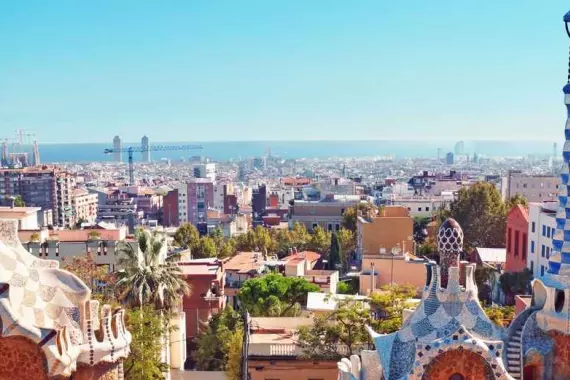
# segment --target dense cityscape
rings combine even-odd
[[[570,123],[567,119],[562,150],[558,148],[559,135],[543,136],[552,148],[550,154],[492,155],[482,143],[458,139],[451,150],[437,147],[431,154],[394,154],[384,149],[352,155],[336,153],[281,157],[268,140],[263,154],[253,154],[236,143],[227,159],[212,156],[201,142],[162,143],[164,130],[140,128],[140,143],[126,143],[127,137],[111,134],[99,160],[82,157],[79,143],[73,160],[42,159],[45,145],[33,129],[2,130],[0,165],[0,380],[383,380],[507,380],[570,379]],[[570,73],[563,89],[565,107],[570,113]],[[570,12],[563,16],[570,39]]]

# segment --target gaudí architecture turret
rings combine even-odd
[[[448,220],[442,225],[438,235],[438,248],[440,255],[440,266],[433,263],[427,264],[427,278],[420,304],[398,332],[382,335],[370,331],[375,343],[375,351],[367,351],[339,362],[340,378],[344,380],[389,380],[410,379],[437,380],[522,379],[526,380],[543,379],[570,380],[570,66],[568,80],[563,89],[565,101],[569,116],[566,125],[558,211],[556,217],[556,230],[548,270],[544,276],[533,281],[531,306],[517,315],[509,327],[505,329],[494,324],[487,318],[477,298],[477,287],[474,281],[474,265],[459,262],[463,235],[461,228],[455,220]],[[570,38],[570,12],[563,17]]]
[[[44,260],[33,256],[20,244],[17,231],[17,221],[0,220],[0,379],[21,380],[73,379],[84,380],[114,380],[123,378],[123,360],[128,356],[131,337],[124,324],[124,310],[105,305],[100,308],[99,302],[91,299],[90,289],[77,276],[58,268],[58,261]]]

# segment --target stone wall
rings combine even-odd
[[[484,358],[477,354],[462,348],[461,350],[456,350],[444,352],[433,359],[427,367],[422,378],[424,380],[449,380],[453,374],[457,374],[462,375],[465,380],[491,380],[495,379],[491,367]]]

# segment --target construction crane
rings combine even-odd
[[[106,154],[121,153],[128,153],[129,177],[129,185],[135,185],[134,176],[134,172],[133,153],[136,152],[161,151],[193,150],[200,150],[204,148],[200,145],[190,145],[168,146],[163,146],[160,145],[156,146],[142,147],[142,146],[117,149],[105,149],[104,152]]]

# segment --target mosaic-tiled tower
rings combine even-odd
[[[445,221],[440,228],[438,235],[438,251],[440,255],[441,279],[441,283],[442,287],[447,287],[449,272],[449,268],[454,267],[459,267],[459,258],[463,244],[463,232],[458,222],[450,218]]]

